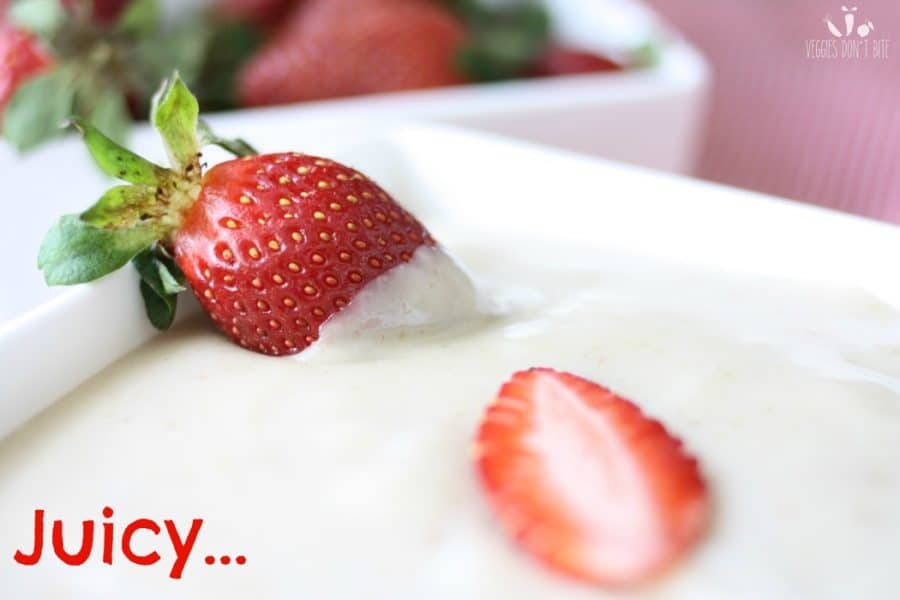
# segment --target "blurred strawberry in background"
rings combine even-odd
[[[10,98],[19,85],[47,68],[52,64],[52,60],[46,50],[41,44],[37,37],[5,22],[0,15],[0,126],[2,126],[2,113]],[[5,10],[5,6],[0,5],[0,10]]]
[[[290,2],[222,0],[222,7],[259,22],[284,21],[264,48],[247,62],[238,75],[238,100],[247,107],[405,90],[433,88],[483,81],[618,70],[622,65],[587,51],[551,43],[549,15],[539,3],[527,1],[498,4],[477,0],[310,0]]]
[[[296,8],[272,41],[245,65],[238,78],[238,97],[244,105],[262,105],[402,90],[437,87],[464,83],[464,78],[454,64],[454,54],[466,37],[465,27],[450,11],[439,4],[428,0],[310,0]]]
[[[3,136],[22,152],[63,133],[59,123],[75,114],[121,142],[134,118],[144,118],[157,83],[175,68],[195,92],[204,111],[276,104],[522,78],[610,71],[641,65],[640,61],[622,64],[582,49],[564,46],[551,38],[551,22],[545,7],[533,0],[515,0],[499,3],[488,0],[212,0],[209,9],[186,12],[182,3],[177,18],[164,18],[158,0],[0,0],[0,115]]]

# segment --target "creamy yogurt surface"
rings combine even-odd
[[[201,318],[187,323],[122,359],[0,444],[0,587],[9,598],[387,598],[551,600],[599,598],[891,598],[900,591],[900,313],[859,290],[736,276],[584,247],[556,245],[533,239],[472,240],[445,234],[441,239],[469,270],[496,310],[470,310],[439,320],[324,337],[320,353],[298,359],[262,357],[232,345]],[[590,378],[631,399],[682,439],[700,462],[714,501],[713,527],[696,551],[659,580],[627,594],[613,594],[554,575],[521,551],[502,533],[481,492],[468,450],[482,413],[499,387],[514,371],[544,365]],[[168,578],[173,552],[165,534],[135,536],[135,551],[161,553],[161,562],[148,568],[132,565],[116,549],[111,566],[101,563],[99,550],[81,567],[63,566],[47,547],[42,562],[26,568],[10,560],[16,549],[31,550],[36,508],[65,523],[70,552],[78,545],[81,520],[115,523],[117,545],[123,526],[137,518],[173,519],[184,533],[193,518],[205,519],[181,580]],[[205,555],[246,555],[246,565],[205,565]],[[100,513],[106,505],[116,512],[108,521]]]

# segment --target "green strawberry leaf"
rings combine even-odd
[[[237,107],[236,91],[236,77],[239,69],[248,58],[253,55],[266,39],[263,33],[249,23],[226,21],[221,22],[211,15],[208,24],[212,29],[202,66],[196,76],[190,79],[191,85],[197,96],[203,111],[231,109]],[[184,69],[179,67],[183,74]]]
[[[94,97],[90,99],[89,110],[83,112],[92,124],[110,138],[120,144],[126,142],[132,121],[128,110],[123,92],[114,86],[108,86],[99,93],[94,92]],[[83,102],[79,105],[88,105]]]
[[[71,113],[74,92],[71,75],[67,69],[58,68],[34,77],[26,81],[17,88],[6,107],[3,117],[3,136],[15,146],[20,152],[28,150],[47,140],[63,133],[62,122]]]
[[[458,51],[456,59],[459,69],[466,75],[476,81],[498,81],[516,78],[522,75],[530,64],[537,58],[539,46],[533,43],[531,39],[515,32],[497,31],[466,44]]]
[[[450,4],[467,23],[471,32],[470,39],[457,53],[457,65],[464,74],[476,81],[494,81],[519,77],[526,73],[549,41],[550,35],[550,18],[546,8],[534,2],[527,1],[497,6],[488,6],[476,0],[458,0]]]
[[[64,215],[47,233],[41,245],[38,258],[38,268],[42,270],[48,285],[69,285],[93,281],[120,268],[155,241],[157,237],[154,227],[138,227],[128,230],[112,230],[97,228],[81,220],[78,215]]]
[[[165,180],[170,174],[168,170],[145,159],[116,143],[87,121],[76,117],[71,119],[71,123],[82,135],[91,155],[100,169],[105,173],[113,177],[135,184],[156,185]]]
[[[80,219],[91,226],[108,229],[129,229],[139,226],[154,226],[154,220],[160,216],[160,205],[156,196],[156,187],[144,185],[124,185],[111,188],[90,208],[80,215]]]
[[[173,69],[177,69],[182,79],[190,83],[195,88],[195,83],[208,53],[212,26],[199,18],[187,18],[170,27],[161,27],[147,35],[140,38],[135,45],[134,51],[136,74],[141,82],[141,110],[150,109],[150,104],[143,105],[145,97],[151,97],[153,89],[143,90],[156,85],[142,82],[158,82],[164,80],[172,75]]]
[[[159,295],[146,281],[140,280],[140,291],[145,304],[145,308],[148,319],[155,328],[159,330],[166,330],[170,328],[174,320],[177,308],[177,295]]]
[[[216,135],[205,120],[201,119],[198,122],[198,138],[201,145],[213,145],[218,146],[238,157],[253,156],[259,154],[257,150],[244,140],[239,138],[233,139],[228,139],[222,138]]]
[[[67,17],[61,2],[57,0],[20,0],[12,2],[7,11],[7,20],[18,27],[31,32],[45,39],[50,39],[58,32],[65,23]]]
[[[154,80],[158,81],[172,76],[173,69],[177,69],[177,74],[185,81],[193,83],[202,69],[213,35],[213,24],[200,17],[200,14],[182,20],[167,28],[159,30],[155,37],[147,40],[150,44],[162,45],[157,54],[157,68],[161,68]]]
[[[159,26],[160,22],[160,9],[157,0],[132,0],[123,12],[116,25],[116,31],[131,35],[140,36],[145,35],[156,30]]]
[[[185,285],[186,279],[184,275],[171,258],[166,261],[160,258],[161,262],[159,269],[159,273],[163,291],[169,294],[175,294],[183,292],[187,289]]]
[[[171,295],[180,293],[186,290],[186,278],[175,262],[158,244],[135,256],[132,261],[144,281],[148,283],[154,291],[160,295]]]
[[[177,307],[177,295],[186,289],[184,275],[174,262],[158,245],[137,255],[132,261],[141,278],[140,288],[148,318],[155,327],[162,330],[169,328],[174,320]]]
[[[198,102],[176,72],[173,76],[166,80],[153,99],[151,110],[151,121],[162,137],[173,170],[183,174],[189,166],[197,165],[199,150],[197,138],[197,123],[199,112]]]

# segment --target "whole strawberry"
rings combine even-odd
[[[2,125],[2,116],[6,106],[13,94],[20,85],[50,67],[53,61],[40,42],[37,37],[12,25],[0,21],[0,125]]]
[[[260,155],[219,164],[205,175],[197,202],[190,208],[173,240],[175,260],[208,313],[230,337],[243,346],[269,354],[293,353],[316,341],[321,323],[345,306],[363,286],[398,264],[409,261],[419,245],[433,243],[427,231],[376,184],[357,171],[330,160],[294,153]]]
[[[298,8],[275,38],[244,66],[238,76],[238,98],[243,105],[264,105],[384,92],[454,85],[465,82],[454,63],[456,51],[467,37],[463,25],[448,9],[430,0],[311,0]]]
[[[188,284],[217,325],[236,342],[249,349],[272,355],[297,353],[317,340],[321,324],[346,306],[365,285],[403,262],[409,262],[418,247],[435,243],[423,226],[376,184],[357,171],[333,161],[297,153],[256,155],[244,142],[217,139],[200,123],[201,138],[244,157],[222,163],[203,175],[197,138],[199,106],[177,75],[156,95],[151,119],[163,137],[172,165],[170,169],[155,165],[122,148],[87,123],[76,122],[99,166],[108,173],[132,184],[112,188],[86,213],[65,216],[49,231],[42,245],[38,263],[50,285],[68,285],[94,280],[133,260],[141,275],[141,289],[151,321],[161,329],[172,324],[177,294]]]

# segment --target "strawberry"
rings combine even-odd
[[[429,0],[311,0],[297,9],[271,42],[245,64],[238,76],[238,99],[244,105],[265,105],[384,92],[454,85],[465,82],[454,66],[454,52],[465,39],[465,28],[447,9]]]
[[[0,22],[0,125],[2,125],[2,115],[7,103],[19,85],[41,72],[49,68],[52,64],[52,59],[42,46],[37,38],[31,34],[6,23]]]
[[[294,153],[261,155],[217,165],[204,176],[199,197],[187,214],[174,239],[175,260],[208,313],[232,339],[243,346],[274,355],[299,351],[317,340],[320,325],[343,307],[368,283],[401,262],[409,261],[418,246],[434,243],[427,231],[376,184],[353,169],[330,160]]]
[[[489,407],[476,436],[477,469],[490,502],[504,529],[529,553],[556,570],[593,583],[614,586],[634,585],[654,576],[685,554],[701,538],[709,522],[710,504],[707,489],[695,459],[686,454],[680,442],[658,422],[645,416],[638,407],[603,387],[574,375],[542,367],[516,373],[502,386],[494,403]]]
[[[545,48],[532,67],[531,74],[538,77],[613,71],[622,70],[623,66],[607,58],[593,53],[556,43],[551,43]]]
[[[198,120],[198,103],[176,75],[156,96],[150,118],[163,137],[173,167],[167,169],[138,157],[115,143],[87,123],[76,121],[96,162],[104,171],[133,185],[114,187],[84,214],[64,216],[45,237],[38,261],[49,285],[65,285],[92,281],[133,260],[142,278],[140,286],[152,324],[164,329],[172,323],[177,295],[188,284],[215,323],[238,344],[258,352],[274,355],[297,353],[317,340],[320,325],[347,305],[366,284],[410,259],[419,246],[435,244],[426,229],[376,184],[362,174],[335,161],[297,153],[257,154],[243,142],[218,139]],[[219,164],[203,175],[197,138],[198,126],[202,138],[244,157]]]

